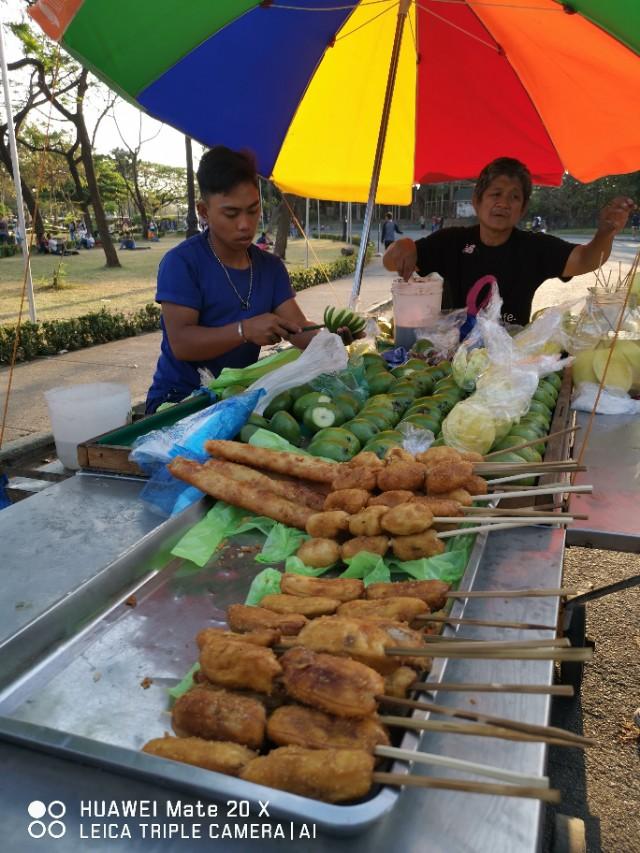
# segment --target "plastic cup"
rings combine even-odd
[[[131,395],[128,386],[120,383],[100,382],[57,387],[45,392],[48,409],[58,457],[66,468],[78,469],[77,446],[82,442],[124,425],[130,421],[131,411]]]
[[[442,301],[443,279],[435,274],[422,279],[406,282],[402,279],[394,280],[391,287],[396,345],[410,347],[415,341],[417,330],[428,327],[440,314]]]

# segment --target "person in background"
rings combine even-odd
[[[162,403],[179,401],[200,387],[199,368],[206,368],[216,377],[224,367],[244,368],[258,359],[261,347],[287,340],[303,350],[317,332],[302,332],[309,323],[296,301],[287,270],[281,259],[252,245],[260,215],[260,199],[255,161],[251,153],[234,151],[224,146],[215,146],[202,157],[196,174],[201,195],[197,206],[200,217],[207,222],[206,230],[184,241],[163,256],[158,273],[156,299],[162,306],[162,334],[161,351],[146,403],[146,412],[154,412]]]
[[[265,231],[262,231],[260,237],[256,241],[256,245],[260,247],[263,250],[268,251],[273,244],[273,240],[272,242]]]
[[[395,235],[403,233],[393,219],[392,213],[388,211],[382,224],[381,229],[381,240],[387,250],[395,240]]]
[[[419,226],[420,230],[424,230],[425,228],[426,223],[424,215],[420,215],[419,220]]]
[[[632,239],[636,239],[640,230],[640,212],[636,211],[631,215],[630,226],[631,224],[631,233]]]
[[[492,274],[497,280],[501,297],[504,322],[526,325],[529,321],[534,292],[546,279],[558,277],[567,282],[571,277],[595,270],[609,257],[614,237],[625,227],[629,214],[637,208],[632,198],[616,197],[602,209],[596,234],[587,244],[578,245],[544,233],[534,233],[518,229],[517,224],[525,215],[532,188],[531,174],[524,164],[512,158],[501,157],[484,167],[475,186],[472,201],[478,220],[475,226],[444,228],[415,242],[408,238],[396,241],[384,255],[383,264],[389,270],[396,271],[407,281],[416,269],[421,276],[437,271],[444,279],[442,309],[464,309],[468,292],[481,277]]]
[[[76,224],[73,219],[69,224],[69,238],[73,248],[76,242]]]
[[[4,216],[0,216],[0,245],[7,243],[9,239],[9,229],[8,220]]]

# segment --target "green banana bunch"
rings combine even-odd
[[[333,333],[342,328],[348,328],[354,338],[362,332],[363,332],[366,325],[366,319],[360,315],[348,309],[339,309],[334,306],[327,306],[324,313],[324,324],[329,331]]]

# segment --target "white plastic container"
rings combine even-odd
[[[58,458],[66,468],[78,469],[77,448],[79,443],[124,425],[130,421],[131,413],[131,397],[129,387],[120,383],[99,382],[54,388],[45,392]]]
[[[439,316],[441,310],[443,283],[442,277],[434,273],[424,278],[415,278],[407,282],[400,278],[394,280],[391,289],[393,301],[393,310],[396,345],[410,347],[415,342],[416,330],[426,327]]]

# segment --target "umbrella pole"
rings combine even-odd
[[[400,53],[404,26],[411,0],[400,0],[384,102],[377,143],[368,198],[362,230],[356,265],[354,282],[350,299],[349,307],[354,310],[358,301],[361,285],[367,246],[370,232],[387,132],[388,124]]]

